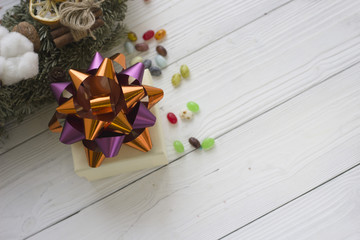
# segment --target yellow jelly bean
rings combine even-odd
[[[128,32],[128,39],[133,42],[137,41],[137,37],[135,33],[133,32]]]

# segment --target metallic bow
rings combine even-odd
[[[163,98],[163,89],[142,85],[142,81],[144,70],[144,64],[138,63],[126,69],[125,56],[121,54],[117,54],[110,58],[104,58],[98,53],[96,53],[92,62],[86,73],[71,69],[68,71],[73,82],[60,82],[51,84],[51,88],[59,105],[49,123],[49,129],[55,132],[61,132],[60,141],[66,144],[72,144],[78,141],[82,141],[85,148],[87,158],[91,167],[99,167],[106,157],[113,157],[117,155],[123,143],[141,151],[146,152],[152,148],[152,144],[149,133],[148,128],[155,124],[156,117],[148,110]],[[119,63],[123,69],[120,73],[116,73],[114,67],[113,62]],[[59,119],[65,119],[63,126],[60,124]]]

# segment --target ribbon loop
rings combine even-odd
[[[113,157],[117,155],[123,143],[144,152],[149,151],[152,147],[151,139],[149,133],[148,128],[155,124],[156,118],[148,109],[160,100],[163,96],[163,91],[157,87],[141,86],[144,72],[144,64],[138,63],[126,69],[125,60],[125,56],[121,54],[117,54],[110,58],[104,58],[97,52],[86,74],[72,69],[69,72],[72,82],[55,83],[50,86],[59,105],[57,111],[49,123],[49,127],[52,131],[61,132],[60,141],[66,144],[71,144],[82,140],[90,167],[99,167],[106,157]],[[119,74],[114,71],[113,61],[118,63],[124,68]],[[64,126],[60,126],[59,118],[65,118]],[[72,95],[68,97],[63,96],[66,91]],[[148,102],[142,102],[144,98],[148,98]]]

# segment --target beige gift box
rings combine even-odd
[[[152,149],[148,152],[142,152],[123,144],[117,156],[110,158],[106,158],[98,168],[91,168],[88,164],[88,162],[82,142],[78,142],[71,145],[72,155],[73,155],[74,169],[77,175],[81,177],[84,177],[90,181],[110,177],[124,173],[131,172],[143,169],[155,167],[168,164],[165,147],[158,107],[156,105],[151,108],[151,112],[156,116],[156,122],[154,126],[149,128],[149,130],[152,142]],[[143,82],[144,85],[151,85],[153,84],[150,72],[146,69],[144,73]]]

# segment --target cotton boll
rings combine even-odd
[[[9,34],[8,30],[4,27],[0,26],[0,38],[1,40],[4,36]]]
[[[0,56],[0,79],[2,79],[2,76],[4,72],[6,61],[6,59],[5,58]]]
[[[27,79],[36,76],[38,73],[38,54],[37,54],[33,52],[30,52],[26,53],[21,57],[18,63],[18,71],[20,75],[20,80],[25,79]]]
[[[5,60],[5,66],[3,70],[3,75],[2,73],[1,79],[4,85],[10,85],[15,83],[18,82],[20,77],[18,71],[18,66],[17,66],[19,59],[19,57],[15,57],[13,58],[9,58]]]
[[[27,52],[33,52],[33,45],[30,40],[29,40],[24,36],[19,33],[15,32],[11,32],[5,36],[0,40],[0,50],[1,56],[6,57],[4,58],[9,58],[23,55]]]
[[[5,27],[0,26],[0,41],[6,34],[7,36],[9,32],[8,31]],[[0,49],[0,57],[1,55],[1,47]]]
[[[38,55],[33,52],[33,43],[20,33],[14,32],[9,33],[4,27],[0,27],[0,78],[4,85],[10,85],[18,82],[24,79],[30,78],[38,74]]]

